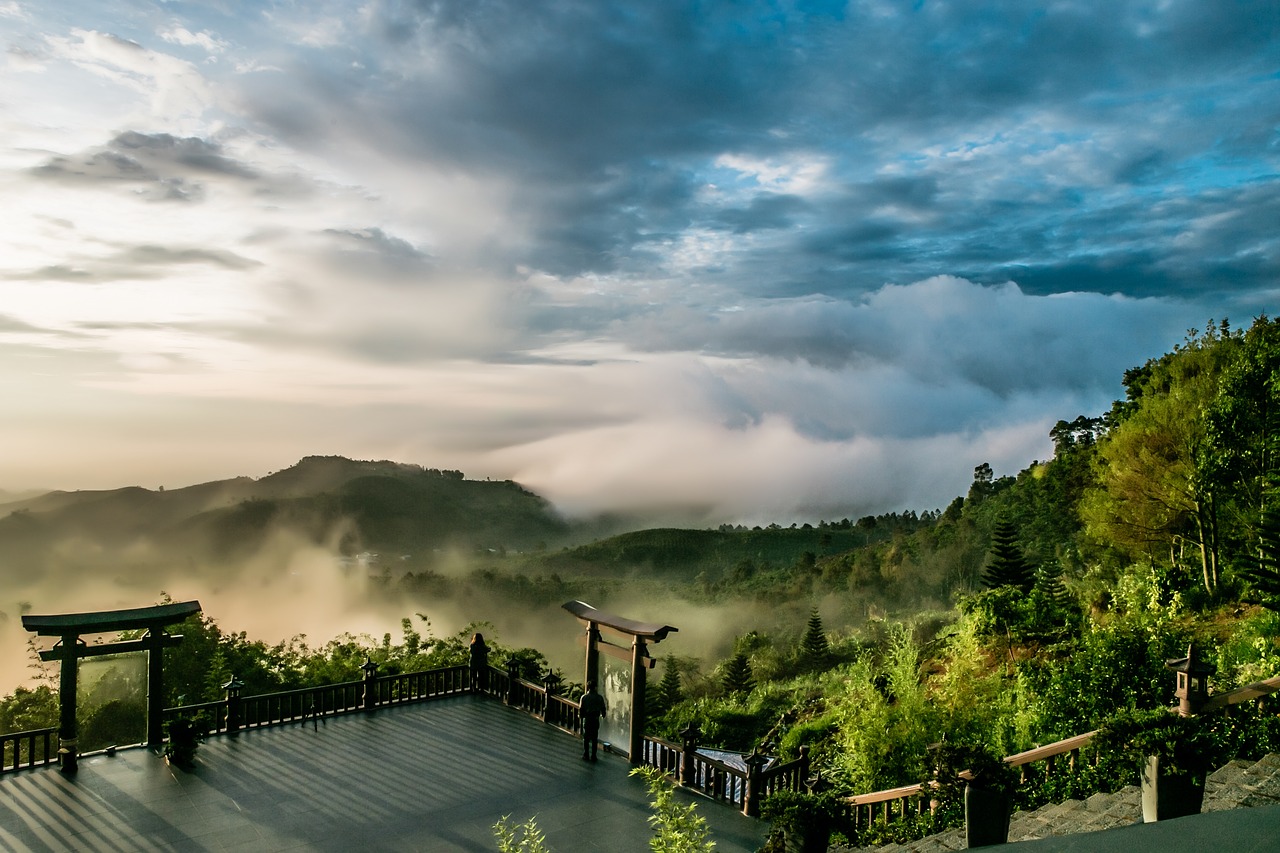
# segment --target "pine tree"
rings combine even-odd
[[[1250,584],[1256,594],[1253,598],[1247,599],[1248,603],[1255,603],[1275,612],[1280,612],[1280,513],[1268,511],[1264,514],[1259,532],[1258,555],[1258,564],[1245,567],[1237,573]]]
[[[824,632],[822,622],[818,610],[814,607],[809,618],[806,632],[801,641],[800,653],[801,661],[805,666],[816,669],[825,667],[829,663],[830,653],[830,648]]]
[[[754,686],[754,681],[750,663],[745,653],[739,652],[726,662],[722,675],[722,684],[726,692],[730,694],[745,693],[750,692]]]
[[[682,692],[679,665],[673,657],[668,656],[664,659],[664,674],[658,686],[658,698],[660,706],[665,712],[680,702],[683,697]]]
[[[1017,531],[1012,523],[1002,518],[996,522],[993,530],[989,564],[983,576],[984,583],[990,588],[996,588],[1002,586],[1013,586],[1029,593],[1035,584],[1035,572],[1023,555],[1017,540]]]
[[[1060,610],[1070,610],[1074,604],[1072,597],[1061,578],[1061,569],[1054,564],[1049,563],[1041,566],[1036,572],[1035,587],[1044,600]]]

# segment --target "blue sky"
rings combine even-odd
[[[1276,307],[1280,205],[1280,8],[1273,1],[712,3],[590,2],[0,2],[0,386],[9,402],[0,423],[0,489],[178,485],[281,468],[310,453],[387,458],[520,481],[570,512],[675,508],[705,522],[836,518],[892,509],[940,507],[965,490],[979,462],[1009,474],[1049,454],[1052,423],[1107,409],[1125,369],[1166,351],[1211,318],[1241,324]]]

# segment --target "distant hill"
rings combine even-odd
[[[306,457],[294,466],[258,479],[243,477],[169,490],[150,490],[136,486],[104,491],[53,492],[0,505],[0,561],[11,570],[19,565],[34,571],[70,560],[86,567],[241,560],[258,551],[272,533],[283,529],[339,552],[383,551],[400,555],[436,549],[517,549],[562,544],[570,529],[547,501],[511,481],[468,481],[462,473],[387,461],[359,461],[338,457]]]
[[[847,551],[868,543],[869,533],[853,526],[816,528],[806,524],[799,528],[725,528],[714,530],[667,528],[650,529],[620,534],[592,543],[535,558],[538,569],[565,575],[615,575],[642,574],[691,579],[700,573],[713,578],[736,569],[739,575],[749,575],[760,569],[789,567],[797,563]]]

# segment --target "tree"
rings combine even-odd
[[[1239,337],[1229,364],[1223,369],[1217,385],[1216,396],[1206,413],[1206,451],[1199,460],[1201,476],[1216,483],[1241,527],[1240,539],[1257,543],[1266,514],[1277,505],[1280,494],[1280,323],[1264,316],[1258,318],[1244,335]],[[1261,565],[1263,558],[1260,548],[1254,547]]]
[[[1212,594],[1217,588],[1221,550],[1219,519],[1220,478],[1212,475],[1215,467],[1204,462],[1213,456],[1204,413],[1216,396],[1218,378],[1237,340],[1211,326],[1201,337],[1193,330],[1185,345],[1124,375],[1128,399],[1115,405],[1110,416],[1111,428],[1097,446],[1097,485],[1086,493],[1080,511],[1091,538],[1111,545],[1127,556],[1165,560],[1176,566],[1185,561],[1188,548],[1196,556],[1205,589]]]
[[[1238,573],[1254,590],[1255,595],[1245,601],[1255,603],[1275,612],[1280,612],[1280,512],[1269,510],[1264,515],[1258,536],[1258,548],[1259,552],[1257,564],[1243,566]]]
[[[992,533],[992,542],[989,562],[983,577],[984,583],[992,589],[1004,586],[1013,586],[1024,592],[1030,592],[1035,583],[1035,571],[1023,555],[1017,540],[1017,532],[1011,521],[1001,517],[996,523]]]
[[[680,671],[678,663],[673,657],[668,656],[663,659],[664,669],[663,677],[658,686],[658,700],[662,710],[668,710],[680,702],[682,698]]]
[[[746,654],[742,652],[738,652],[725,663],[722,674],[722,685],[725,691],[730,694],[747,693],[754,688],[754,680],[751,665]]]
[[[823,629],[822,621],[817,609],[813,608],[807,624],[807,628],[800,645],[800,656],[802,664],[808,668],[817,669],[825,668],[830,658],[830,648]]]

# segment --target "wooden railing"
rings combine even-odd
[[[1097,733],[1095,730],[1008,756],[1003,760],[1010,766],[1019,769],[1022,783],[1064,772],[1074,773],[1086,762],[1096,764],[1100,758],[1089,749]],[[852,812],[855,827],[862,828],[877,820],[888,821],[914,814],[921,814],[930,809],[924,786],[917,784],[849,797],[845,799]],[[1261,699],[1280,691],[1280,675],[1217,694],[1209,698],[1199,710],[1201,714],[1229,709],[1233,705]]]
[[[696,739],[691,738],[680,745],[655,737],[646,736],[642,742],[641,764],[656,767],[676,783],[716,801],[730,805],[750,816],[758,816],[760,804],[764,797],[782,790],[803,790],[809,771],[808,749],[802,746],[800,758],[764,769],[748,756],[746,770],[715,759],[698,751]]]
[[[0,735],[0,773],[50,764],[57,761],[58,749],[57,727],[52,727]]]
[[[897,819],[924,814],[931,810],[931,798],[925,784],[913,784],[849,797],[844,800],[850,809],[854,829],[863,829],[875,822],[887,823]],[[1091,743],[1097,732],[1089,732],[1046,745],[1005,757],[1004,762],[1012,767],[1020,769],[1021,781],[1026,782],[1033,776],[1046,776],[1061,768],[1064,761],[1073,772],[1082,760],[1082,753]],[[969,778],[968,771],[960,773],[961,778]]]
[[[1079,765],[1083,751],[1090,745],[1097,732],[1093,731],[1006,757],[1004,761],[1012,767],[1020,769],[1022,781],[1027,781],[1034,765],[1044,763],[1043,771],[1045,775],[1052,773],[1060,766],[1064,758],[1069,770],[1074,771]]]
[[[417,672],[378,676],[374,678],[244,697],[231,694],[221,700],[165,709],[166,722],[181,717],[204,719],[206,733],[214,734],[316,719],[361,710],[420,701],[469,692],[471,688],[468,666],[462,665]]]

